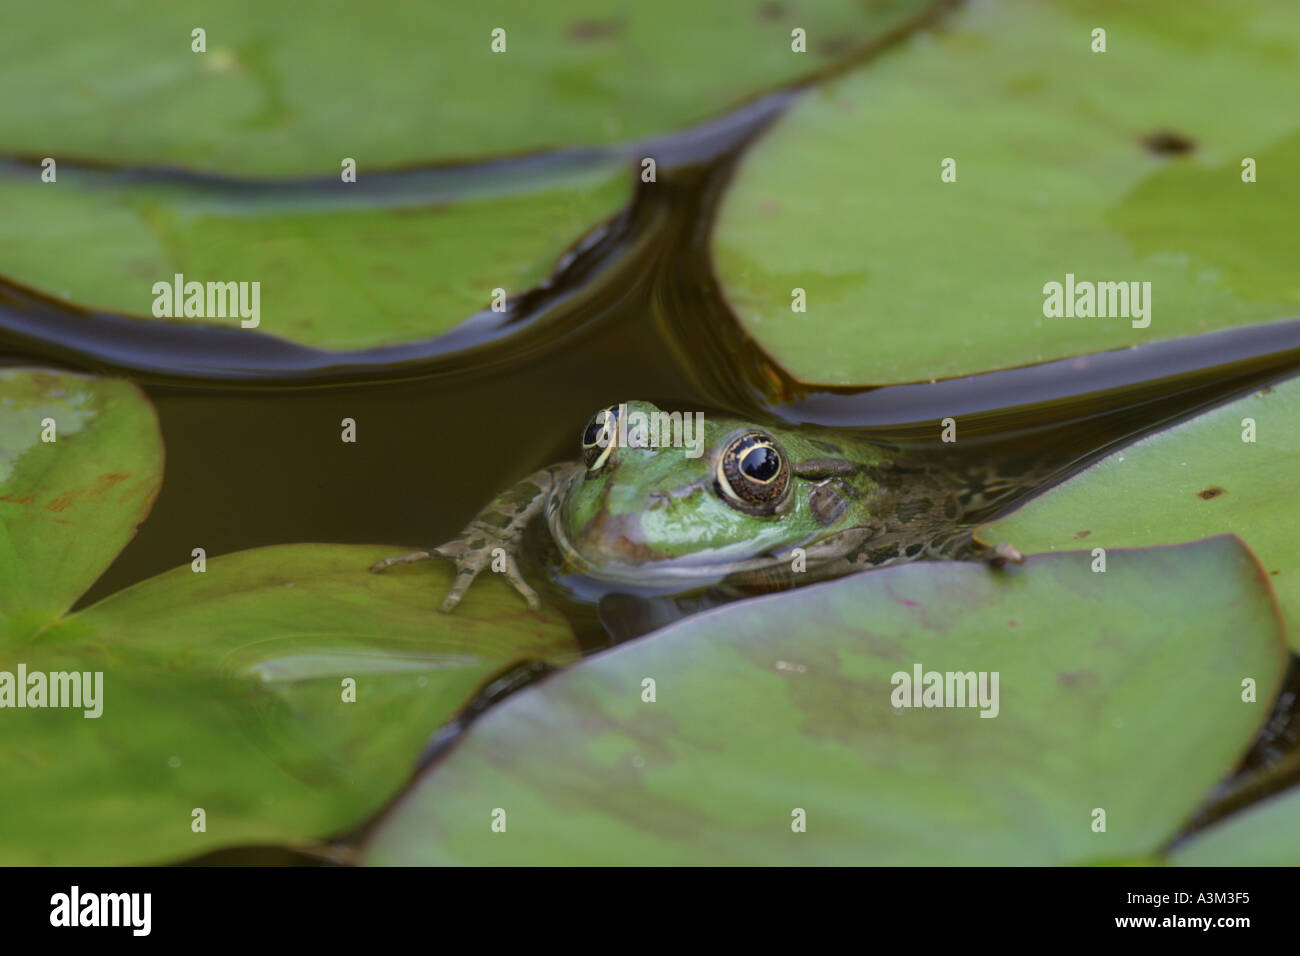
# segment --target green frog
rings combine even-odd
[[[525,529],[540,516],[567,568],[600,581],[683,590],[719,581],[740,585],[787,586],[914,559],[980,557],[995,565],[1024,560],[1014,547],[1003,544],[976,554],[966,518],[974,509],[985,510],[996,490],[991,484],[976,490],[931,465],[920,464],[882,444],[828,430],[759,426],[739,419],[664,412],[649,402],[626,402],[597,411],[582,431],[581,460],[545,466],[494,498],[453,540],[434,548],[385,559],[371,566],[372,572],[437,556],[454,561],[458,573],[440,609],[450,613],[479,573],[490,567],[503,573],[531,609],[540,607],[539,597],[520,572],[517,559]]]

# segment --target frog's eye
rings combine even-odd
[[[596,472],[604,465],[615,446],[617,421],[617,406],[611,406],[596,413],[588,423],[584,430],[581,442],[583,459],[589,471]]]
[[[717,462],[715,477],[718,490],[728,504],[746,513],[765,516],[775,514],[787,500],[787,491],[790,487],[788,460],[772,437],[758,430],[748,430],[732,437],[726,444]]]

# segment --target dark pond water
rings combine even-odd
[[[791,380],[741,333],[712,276],[706,246],[717,201],[740,153],[792,96],[782,92],[704,126],[627,151],[659,156],[658,183],[639,184],[631,208],[574,246],[549,284],[520,299],[506,316],[479,315],[440,340],[344,355],[293,346],[256,332],[139,322],[125,317],[81,312],[0,283],[0,356],[13,363],[39,363],[129,377],[141,383],[159,410],[167,452],[166,481],[151,515],[124,553],[82,601],[83,605],[189,560],[191,548],[203,546],[210,555],[287,542],[386,543],[399,550],[447,541],[494,493],[546,463],[577,458],[579,432],[594,410],[629,398],[649,399],[669,409],[723,411],[763,422],[813,423],[860,431],[925,453],[942,416],[963,420],[961,454],[1013,472],[1021,461],[1047,462],[1061,476],[1114,446],[1300,369],[1300,323],[1283,323],[950,381],[859,390],[806,387]],[[576,152],[371,176],[362,201],[430,201],[472,190],[480,177],[535,177],[557,166],[590,163],[595,154]],[[1204,810],[1200,823],[1300,778],[1294,701],[1300,697],[1300,675],[1294,665],[1277,715],[1233,782]],[[590,651],[667,622],[701,603],[653,604],[628,595],[592,607],[555,594]],[[322,202],[324,183],[246,183],[201,179],[163,170],[104,170],[102,176],[187,180],[219,201],[254,203],[264,196]],[[294,862],[297,857],[266,850],[215,853],[210,862]],[[470,715],[536,675],[525,671],[486,690]],[[887,336],[890,328],[863,302],[863,334]],[[339,442],[340,419],[357,421],[358,443]],[[435,739],[432,758],[458,728]]]

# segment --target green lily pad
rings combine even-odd
[[[1193,866],[1300,866],[1300,791],[1292,790],[1270,798],[1202,831],[1178,847],[1170,856],[1170,862],[1176,865]]]
[[[967,5],[939,33],[808,94],[745,157],[722,207],[712,243],[717,272],[742,326],[774,360],[800,381],[836,385],[886,384],[967,375],[1291,316],[1300,304],[1300,240],[1292,213],[1300,202],[1300,119],[1289,98],[1300,56],[1300,6],[1256,0],[1225,4],[1203,0],[1003,0]],[[1044,286],[1078,282],[1151,282],[1149,325],[1140,317],[1048,317]],[[1092,53],[1094,28],[1107,30],[1107,52]],[[1242,182],[1242,160],[1255,159],[1257,183]],[[955,159],[956,181],[941,181],[941,162]],[[806,312],[791,311],[795,288],[805,290]]]
[[[154,409],[130,383],[48,371],[11,368],[0,370],[0,608],[0,638],[18,629],[42,625],[68,608],[110,564],[151,509],[162,481],[163,446]]]
[[[156,492],[163,459],[152,408],[133,385],[26,369],[0,374],[0,561],[0,702],[7,674],[101,673],[85,683],[100,690],[78,707],[0,707],[0,862],[10,865],[141,863],[189,856],[227,845],[319,839],[359,823],[400,789],[432,734],[498,672],[526,660],[566,663],[578,655],[568,623],[552,611],[530,612],[495,574],[474,587],[454,617],[436,611],[454,571],[443,561],[372,576],[367,566],[398,549],[391,546],[283,545],[210,558],[201,573],[186,565],[140,583],[73,614],[64,614],[134,531]],[[26,442],[48,412],[61,428],[53,445]],[[125,475],[105,490],[99,474]],[[194,810],[203,809],[204,830],[196,832]],[[348,701],[346,678],[355,681],[355,701]]]
[[[377,832],[367,857],[376,864],[991,864],[1045,864],[1149,857],[1176,832],[1254,736],[1281,681],[1286,660],[1273,601],[1251,554],[1235,539],[1225,536],[1181,547],[1121,552],[1106,575],[1090,572],[1086,553],[1039,556],[1003,573],[972,563],[915,563],[727,606],[585,661],[497,705],[406,796]],[[986,720],[977,708],[894,709],[895,673],[911,674],[918,664],[924,671],[999,672],[998,714]],[[1260,703],[1242,703],[1241,680],[1256,679]],[[1106,811],[1106,832],[1092,830],[1097,808]],[[792,832],[797,809],[806,812],[806,832]],[[643,701],[644,680],[654,680],[655,702]],[[1161,613],[1150,614],[1150,594],[1161,594]],[[492,828],[504,811],[505,832]]]
[[[980,527],[975,536],[986,543],[1011,542],[1024,553],[1081,548],[1116,548],[1175,543],[1230,531],[1243,538],[1259,558],[1285,617],[1290,645],[1300,652],[1300,546],[1291,517],[1300,498],[1300,428],[1300,378],[1222,406],[1122,449],[1000,519]],[[1244,441],[1253,423],[1255,442]]]
[[[490,4],[388,0],[377,5],[321,0],[309,10],[257,0],[198,0],[181,5],[121,0],[110,7],[88,0],[67,0],[54,18],[31,7],[10,11],[0,43],[0,101],[7,103],[0,153],[96,159],[107,163],[175,165],[227,174],[279,175],[337,173],[342,157],[355,157],[363,169],[559,147],[621,142],[656,135],[724,111],[757,93],[815,72],[934,3],[929,0],[780,0],[617,2],[606,0],[499,0]],[[806,30],[807,53],[792,53],[791,30]],[[505,53],[492,53],[492,30],[505,30]],[[192,52],[193,29],[205,29],[205,53]]]
[[[436,202],[413,194],[384,207],[350,202],[341,183],[339,196],[229,194],[192,184],[141,183],[74,167],[60,171],[57,183],[44,185],[33,177],[0,179],[0,274],[79,305],[141,316],[168,314],[183,321],[240,326],[247,312],[204,302],[204,318],[176,315],[183,301],[169,294],[167,311],[155,313],[155,282],[173,287],[178,273],[188,282],[258,282],[257,330],[299,343],[329,349],[361,349],[421,340],[445,332],[493,303],[494,289],[505,290],[507,304],[548,276],[566,248],[626,204],[633,178],[623,163],[610,161],[546,173],[527,182],[503,176],[477,185],[477,193],[453,202]]]

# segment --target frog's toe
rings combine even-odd
[[[477,570],[472,568],[462,568],[459,572],[438,610],[444,613],[450,613],[460,602],[466,591],[477,575]]]
[[[379,573],[391,566],[424,560],[433,556],[430,551],[417,551],[406,554],[383,559],[372,564],[369,569],[371,573]]]
[[[524,599],[529,609],[535,611],[539,610],[541,606],[540,598],[537,593],[523,578],[513,557],[507,556],[505,567],[505,573],[508,581]]]

